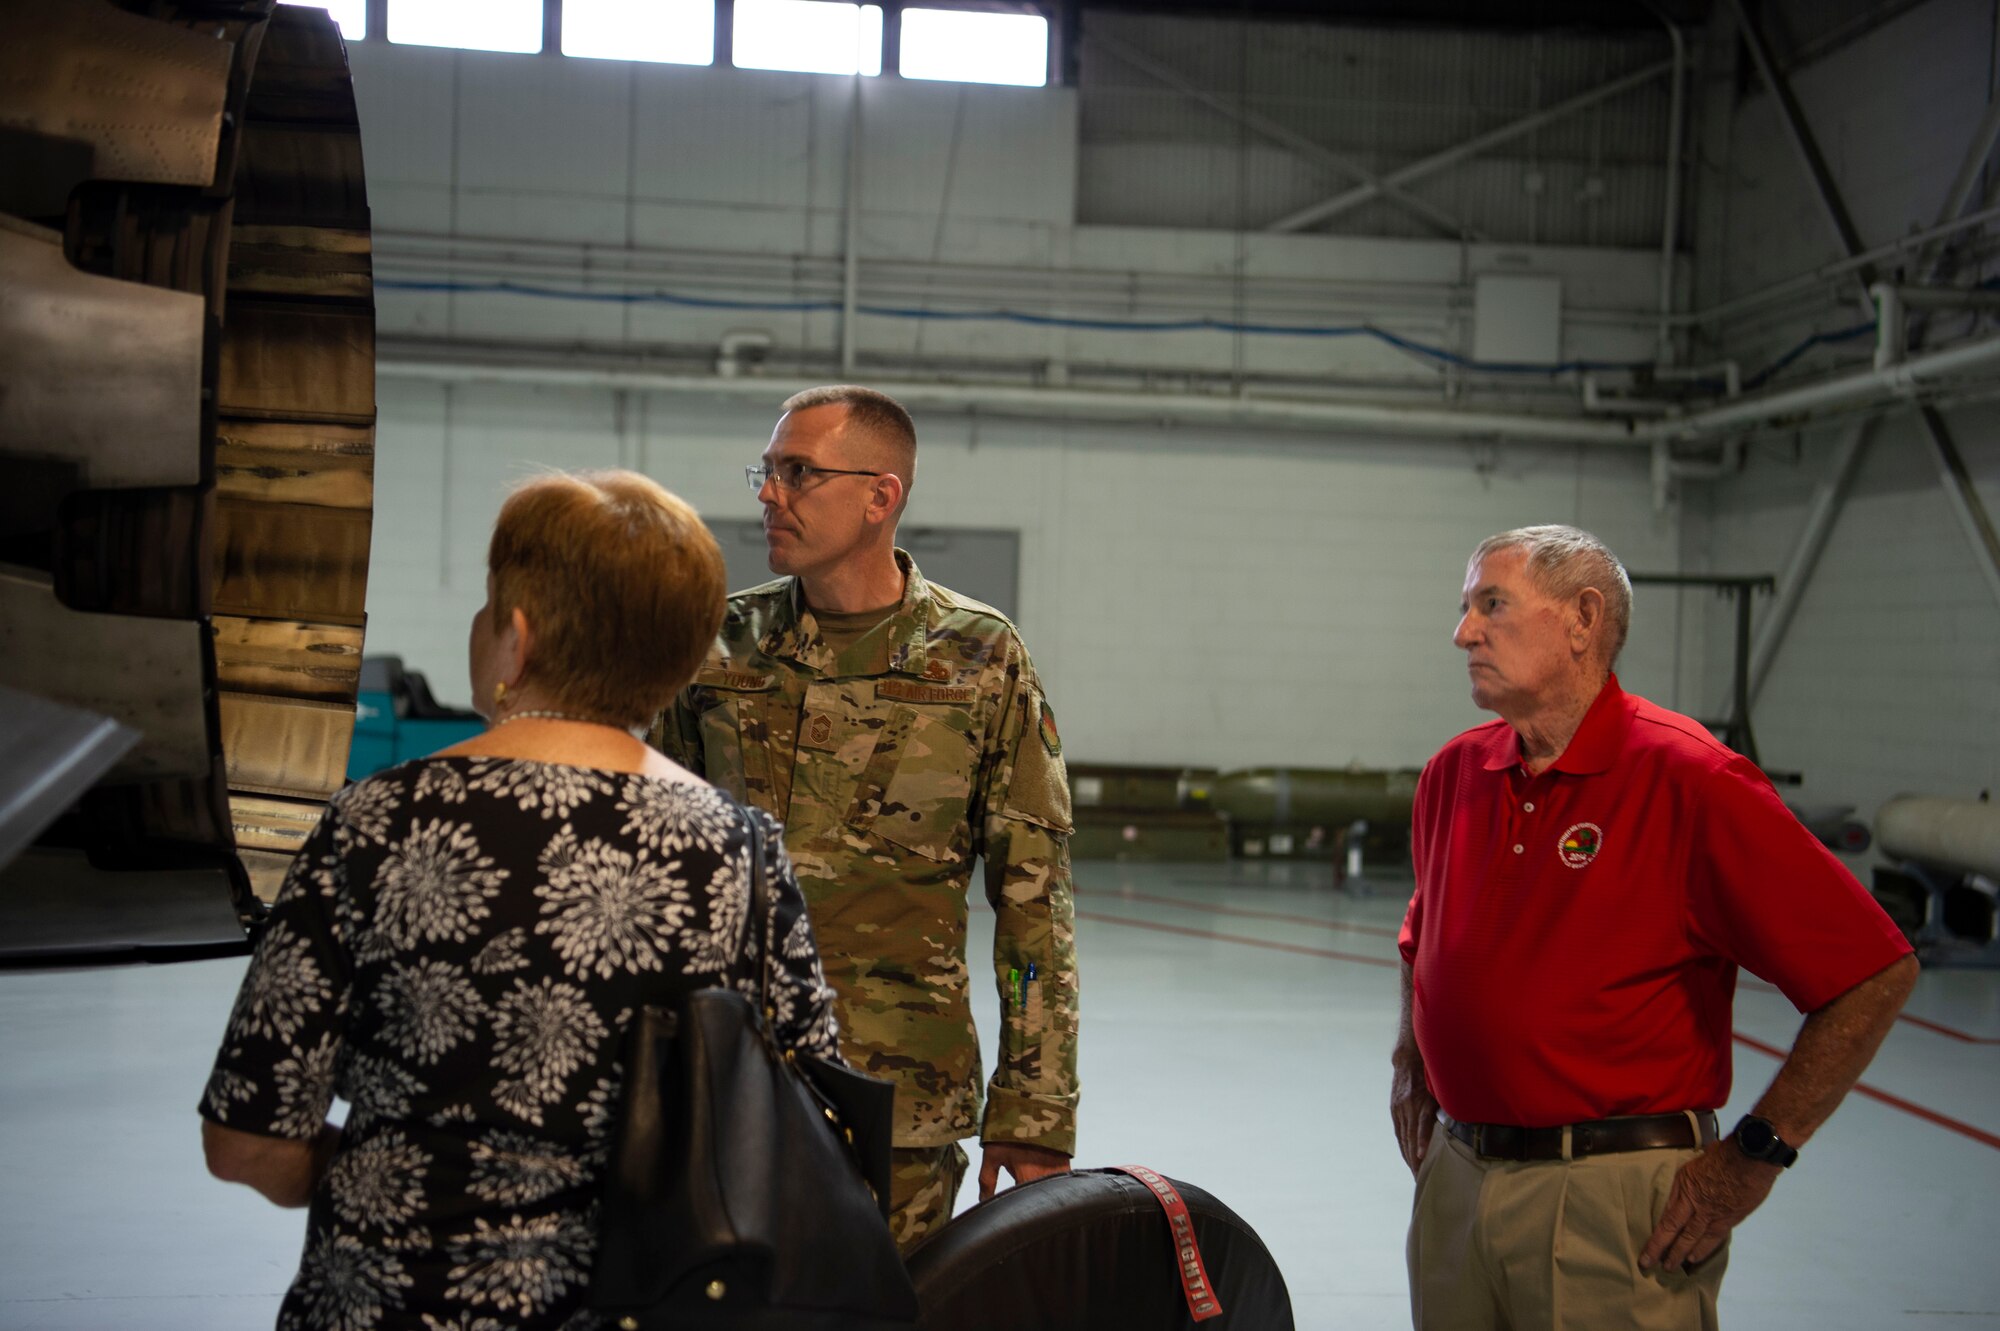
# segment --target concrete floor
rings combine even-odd
[[[1258,1229],[1287,1277],[1300,1327],[1312,1331],[1384,1331],[1407,1326],[1402,1248],[1411,1181],[1395,1150],[1386,1113],[1387,1059],[1398,1005],[1393,935],[1409,885],[1385,880],[1371,897],[1331,891],[1326,866],[1267,864],[1139,865],[1084,863],[1077,870],[1084,993],[1082,1164],[1141,1163],[1206,1187]],[[248,1191],[208,1181],[200,1162],[195,1104],[243,964],[240,960],[140,968],[0,974],[0,1069],[0,1328],[201,1331],[268,1328],[298,1257],[303,1213],[273,1210]],[[2000,972],[1959,970],[1924,975],[1902,1022],[1864,1080],[1880,1096],[1854,1095],[1739,1234],[1722,1298],[1724,1325],[1766,1331],[2000,1326],[2000,988]],[[1799,1020],[1782,997],[1750,988],[1738,1000],[1737,1092],[1722,1114],[1731,1123],[1760,1092],[1777,1063],[1757,1046],[1787,1047]],[[975,945],[984,947],[992,917],[975,914]]]

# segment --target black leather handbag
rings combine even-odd
[[[772,955],[771,908],[759,822],[746,814],[751,836],[750,920],[764,928],[756,1008],[732,988],[705,988],[688,993],[675,1009],[643,1007],[627,1032],[619,1118],[606,1171],[590,1304],[624,1331],[661,1328],[728,1328],[746,1331],[887,1331],[916,1324],[916,1295],[887,1227],[893,1085],[778,1046],[771,1032],[767,958]]]

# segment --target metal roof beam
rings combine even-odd
[[[1485,237],[1446,210],[1407,193],[1367,168],[1279,122],[1254,112],[1222,95],[1203,88],[1175,69],[1103,33],[1091,33],[1087,39],[1092,46],[1156,81],[1312,161],[1360,182],[1374,194],[1380,194],[1434,225],[1453,238],[1481,240]]]
[[[1345,213],[1377,197],[1453,166],[1460,162],[1647,83],[1675,68],[1673,60],[1665,60],[1647,66],[1581,94],[1395,170],[1375,181],[1366,182],[1269,224],[1267,232],[1295,232]]]

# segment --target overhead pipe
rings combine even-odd
[[[1907,309],[1986,310],[2000,310],[2000,290],[1982,288],[1905,284],[1895,284],[1892,288],[1899,300]]]
[[[1698,461],[1673,457],[1671,444],[1664,440],[1654,440],[1651,445],[1650,471],[1653,505],[1656,512],[1666,512],[1671,502],[1673,482],[1678,481],[1713,481],[1733,473],[1741,467],[1744,443],[1738,435],[1723,442],[1719,456],[1714,461]]]
[[[1936,381],[2000,364],[2000,335],[1913,357],[1883,370],[1867,370],[1795,388],[1750,396],[1658,421],[1641,423],[1532,414],[1407,406],[1376,402],[1034,388],[995,384],[881,380],[879,386],[913,405],[974,409],[1000,415],[1309,429],[1368,429],[1394,434],[1616,445],[1644,445],[1752,430],[1770,421],[1915,395]],[[782,380],[767,377],[726,379],[613,364],[587,364],[443,354],[384,341],[378,361],[378,376],[439,382],[488,382],[677,392],[768,401]]]
[[[862,75],[858,66],[851,83],[844,206],[842,293],[840,346],[842,376],[850,380],[854,377],[857,357],[857,322],[859,250],[859,230],[861,207],[863,137],[862,132]]]
[[[2000,336],[1993,336],[1912,357],[1892,366],[1858,372],[1786,390],[1754,395],[1636,428],[1637,436],[1644,439],[1683,439],[1722,432],[1748,430],[1777,419],[1804,416],[1824,409],[1913,396],[1930,384],[1956,375],[1987,368],[2000,361]]]
[[[1905,306],[1899,289],[1892,284],[1878,282],[1870,285],[1869,294],[1876,311],[1877,332],[1873,361],[1876,370],[1881,371],[1904,361],[1908,346],[1908,332]]]
[[[1649,414],[1666,414],[1674,409],[1675,404],[1667,399],[1639,397],[1606,392],[1599,374],[1586,371],[1582,376],[1582,408],[1587,413],[1605,414],[1622,413],[1630,415]]]
[[[1547,443],[1631,444],[1637,440],[1627,423],[1518,413],[1486,412],[1351,401],[1310,401],[1215,395],[1176,395],[871,378],[870,383],[909,405],[948,409],[975,409],[983,414],[1010,416],[1311,429],[1356,429],[1457,438],[1497,438]],[[379,377],[451,383],[511,383],[563,387],[675,392],[768,402],[808,383],[771,376],[727,378],[660,372],[636,366],[574,364],[406,353],[386,344],[378,365]]]
[[[1732,358],[1695,366],[1657,365],[1651,370],[1655,379],[1666,382],[1711,380],[1720,377],[1724,385],[1724,397],[1735,399],[1743,393],[1740,363]]]
[[[1670,399],[1617,394],[1607,392],[1599,375],[1593,371],[1582,374],[1582,405],[1585,412],[1670,415],[1679,410],[1681,404]],[[1720,379],[1724,386],[1723,397],[1734,400],[1742,391],[1740,363],[1732,359],[1693,366],[1655,365],[1647,368],[1656,382],[1702,382]]]
[[[1919,250],[1931,243],[2000,219],[2000,206],[1991,206],[1846,257],[1828,262],[1759,289],[1700,310],[1674,315],[1672,320],[1677,327],[1705,325],[1727,319],[1829,283],[1834,279],[1913,250]]]

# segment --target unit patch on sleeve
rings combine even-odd
[[[1060,757],[1062,751],[1060,737],[1052,709],[1044,698],[1041,703],[1041,711],[1038,729],[1044,746],[1051,757]]]

